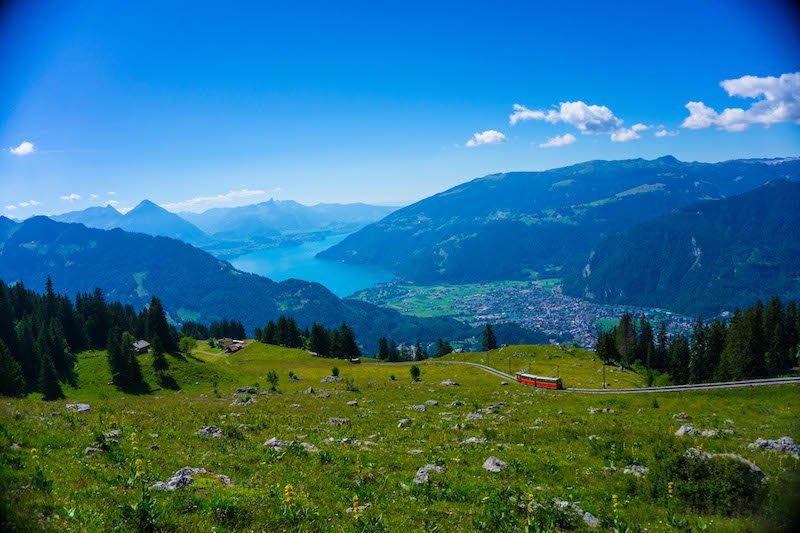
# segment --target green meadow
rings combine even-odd
[[[197,531],[543,531],[555,529],[609,531],[760,531],[786,528],[800,474],[799,460],[789,455],[759,451],[747,447],[758,437],[774,439],[787,435],[799,441],[800,390],[794,385],[684,393],[599,395],[551,392],[508,383],[475,367],[445,362],[463,359],[500,368],[550,374],[555,367],[567,386],[599,386],[599,365],[587,351],[549,347],[507,347],[488,354],[452,354],[443,361],[420,362],[420,382],[411,382],[410,366],[366,361],[360,364],[316,358],[302,351],[254,343],[230,356],[201,343],[190,356],[169,357],[170,373],[180,390],[163,389],[140,395],[125,394],[112,387],[105,353],[89,351],[78,356],[75,386],[65,386],[66,401],[44,402],[36,397],[0,400],[0,529],[80,531],[140,530]],[[753,462],[768,476],[754,485],[741,475],[738,460],[709,465],[687,463],[683,453],[690,447],[713,453],[735,453]],[[208,470],[174,492],[148,488],[186,466]],[[268,392],[268,372],[278,375],[277,391],[240,396],[248,405],[232,405],[236,388],[250,386]],[[636,386],[640,381],[634,373],[608,373],[606,379],[615,387]],[[673,435],[686,422],[700,429],[720,429],[714,437]],[[598,520],[593,529],[580,516],[553,503],[554,499],[571,502]],[[422,484],[413,483],[418,469],[428,464],[443,468]],[[139,357],[149,385],[156,387],[149,354]],[[506,464],[501,472],[489,472],[481,466],[491,456]],[[72,401],[90,404],[88,412],[69,412],[64,406]],[[623,471],[632,464],[650,468],[641,478]],[[338,365],[342,382],[320,383]],[[218,438],[198,435],[203,427],[219,429]],[[277,449],[263,444],[273,437],[287,443]],[[302,381],[289,381],[290,371]]]

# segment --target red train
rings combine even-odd
[[[538,376],[517,371],[516,376],[517,381],[521,383],[540,388],[557,389],[563,389],[563,385],[561,379],[557,377],[550,377]]]

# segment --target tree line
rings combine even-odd
[[[74,382],[75,353],[90,349],[103,350],[112,349],[109,358],[114,383],[122,387],[141,382],[139,364],[129,355],[133,350],[132,344],[137,339],[146,339],[163,352],[175,351],[179,334],[168,322],[158,297],[153,297],[149,305],[138,312],[130,305],[106,301],[102,290],[78,294],[73,302],[68,296],[56,293],[51,278],[47,278],[44,294],[40,294],[19,283],[8,285],[0,280],[0,394],[13,396],[38,391],[48,400],[64,397],[60,382]],[[117,355],[116,346],[121,349]]]
[[[218,339],[223,338],[238,339],[242,339],[246,338],[246,331],[244,326],[241,321],[235,320],[223,319],[220,321],[213,321],[208,325],[203,324],[195,321],[186,321],[181,327],[181,335],[199,340]]]
[[[774,376],[788,371],[796,365],[800,354],[800,317],[796,300],[784,304],[776,295],[765,305],[759,299],[754,306],[744,310],[736,309],[727,323],[717,317],[706,324],[701,318],[697,319],[690,334],[668,335],[665,322],[661,321],[656,332],[651,323],[643,316],[637,320],[628,313],[623,315],[618,325],[611,330],[599,334],[595,347],[596,354],[606,363],[614,363],[629,367],[639,363],[651,371],[668,373],[675,384],[712,382]]]
[[[346,359],[361,357],[361,351],[354,332],[350,326],[343,322],[338,328],[328,328],[321,324],[314,322],[310,328],[301,329],[293,317],[282,315],[276,321],[270,320],[264,328],[255,328],[255,339],[264,343],[292,348],[305,349],[321,357],[329,358]]]

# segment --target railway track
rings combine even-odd
[[[691,385],[681,385],[658,387],[626,388],[622,389],[602,389],[568,388],[562,389],[558,392],[595,394],[622,394],[645,393],[662,393],[722,389],[789,384],[800,384],[800,377],[788,377],[786,378],[771,378],[729,382],[708,383]],[[515,377],[488,366],[476,363],[457,361],[436,361],[441,364],[457,364],[473,366],[508,381],[516,383],[522,386],[532,386],[517,382]]]

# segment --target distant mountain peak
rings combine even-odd
[[[679,164],[682,162],[679,160],[675,157],[671,155],[665,155],[656,159],[655,161],[666,164]]]

